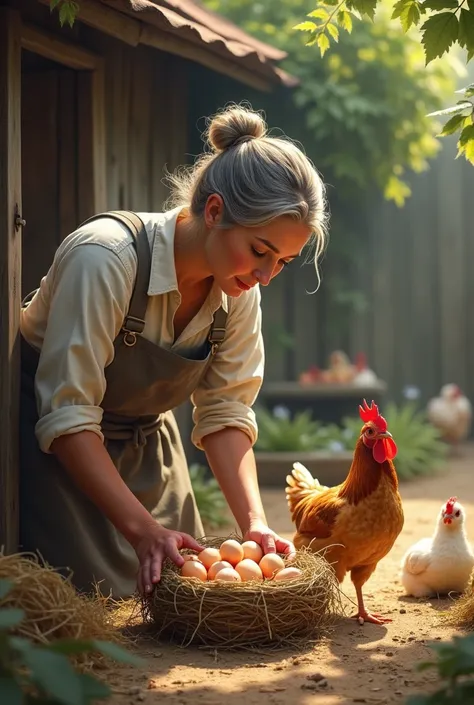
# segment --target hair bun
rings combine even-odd
[[[208,128],[208,142],[215,152],[220,152],[224,151],[235,145],[257,138],[265,136],[267,129],[266,123],[260,114],[256,112],[241,106],[234,105],[227,108],[213,117]]]

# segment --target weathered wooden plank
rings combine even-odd
[[[75,102],[76,92],[76,74],[69,70],[59,71],[58,82],[59,89],[58,98],[58,123],[57,127],[59,156],[58,157],[58,180],[59,197],[58,201],[59,215],[59,240],[63,239],[79,225],[79,219],[77,205],[77,158],[75,146],[76,138]]]
[[[91,52],[77,45],[59,38],[53,34],[44,31],[30,25],[23,24],[22,29],[21,43],[23,48],[56,62],[76,70],[92,70],[96,68],[98,57]]]
[[[169,192],[165,182],[166,171],[165,166],[169,169],[168,154],[169,136],[167,132],[169,122],[168,113],[163,107],[167,97],[164,92],[167,78],[168,63],[166,55],[160,52],[156,52],[156,58],[153,65],[154,70],[151,97],[151,109],[153,117],[150,135],[151,144],[150,148],[151,160],[150,189],[150,206],[152,210],[161,211]]]
[[[8,552],[16,552],[18,545],[19,430],[19,319],[21,287],[21,228],[15,228],[15,208],[21,209],[21,20],[18,13],[10,9],[0,7],[0,153],[3,157],[0,161],[0,267],[0,492],[2,507],[0,514],[0,545]]]
[[[129,124],[128,143],[129,152],[132,157],[129,164],[130,194],[131,208],[136,211],[148,211],[150,207],[150,184],[151,172],[150,153],[152,117],[151,99],[153,84],[153,74],[152,70],[153,58],[153,52],[142,47],[138,47],[133,53],[131,64],[130,122]],[[170,109],[167,104],[166,109]]]

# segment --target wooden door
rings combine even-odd
[[[52,262],[56,248],[64,237],[79,224],[78,199],[78,156],[77,83],[77,72],[33,53],[24,50],[22,60],[22,177],[23,215],[27,222],[23,238],[22,296],[39,286],[41,277],[46,274]]]
[[[17,550],[18,542],[18,423],[19,401],[19,322],[21,267],[21,226],[20,222],[21,206],[20,120],[21,42],[21,21],[18,12],[0,6],[0,238],[0,502],[0,547],[9,553]]]

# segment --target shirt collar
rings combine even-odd
[[[164,294],[179,290],[176,275],[174,252],[174,243],[176,223],[179,215],[184,207],[180,206],[164,213],[154,214],[138,214],[144,222],[151,241],[152,255],[150,279],[147,294],[151,296]],[[228,313],[228,298],[220,288],[214,283],[208,300],[213,314],[220,306]]]

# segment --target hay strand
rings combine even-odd
[[[111,607],[118,604],[100,595],[99,591],[92,597],[78,594],[69,579],[65,578],[48,565],[37,555],[28,553],[8,555],[0,554],[0,579],[7,579],[12,585],[12,589],[0,603],[0,607],[16,607],[24,610],[25,618],[14,631],[17,635],[30,639],[36,643],[46,645],[58,639],[76,639],[85,640],[96,639],[124,643],[125,639],[118,630],[118,621]],[[76,662],[85,668],[104,664],[104,657],[99,654],[83,654],[77,656]]]
[[[451,608],[443,615],[446,622],[453,626],[471,631],[474,630],[474,571],[473,571],[470,578],[469,584],[465,591],[460,598],[456,600]]]
[[[318,639],[327,632],[334,615],[342,610],[338,584],[333,570],[323,557],[306,549],[301,549],[291,564],[301,569],[302,577],[289,581],[252,581],[239,583],[215,581],[203,582],[196,579],[182,578],[177,567],[168,559],[163,566],[162,578],[151,595],[144,597],[141,604],[143,618],[158,639],[164,637],[177,642],[182,646],[197,644],[207,647],[226,649],[242,648],[247,649],[295,646]],[[218,547],[225,538],[199,540],[202,545]]]

